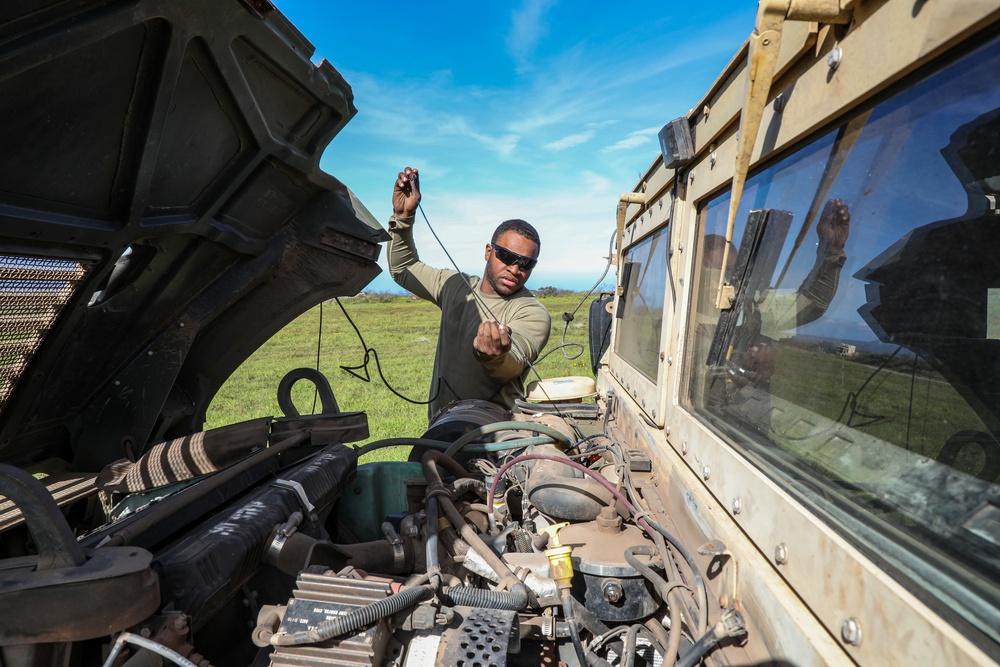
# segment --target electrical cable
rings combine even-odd
[[[700,610],[697,627],[707,626],[708,606],[707,588],[704,578],[694,558],[682,543],[672,534],[647,516],[643,516],[627,498],[600,474],[574,461],[560,457],[537,454],[524,454],[509,461],[500,468],[491,485],[487,504],[490,510],[488,517],[490,525],[495,525],[495,517],[493,511],[493,501],[498,481],[512,466],[527,460],[550,460],[574,468],[593,478],[613,495],[633,516],[636,523],[652,536],[654,530],[660,533],[677,551],[686,562],[692,572],[697,593],[697,604]]]
[[[476,301],[489,315],[495,321],[499,323],[499,320],[473,286],[466,275],[462,272],[446,247],[430,223],[420,203],[416,204],[428,228],[450,262],[467,286]],[[542,382],[543,379],[534,364],[512,335],[510,340],[512,347],[516,349],[539,381],[539,388],[551,404],[552,399],[548,394]],[[572,420],[566,420],[572,425]],[[578,429],[574,424],[574,429]]]
[[[614,241],[618,230],[614,230],[610,239],[606,266],[601,276],[588,291],[571,313],[563,313],[564,327],[561,338],[561,345],[553,350],[575,345],[580,347],[580,352],[572,357],[568,356],[564,350],[563,353],[564,357],[569,360],[574,360],[580,357],[583,353],[585,348],[582,344],[576,343],[566,344],[566,336],[569,324],[574,320],[576,314],[590,296],[603,281],[609,271],[612,264],[612,254]]]
[[[317,340],[316,359],[316,371],[320,373],[320,363],[323,328],[324,311],[323,310],[323,301],[320,301],[319,306],[319,320]],[[312,414],[316,414],[316,407],[318,396],[318,385],[314,385],[314,397],[312,409]]]
[[[440,381],[432,396],[426,401],[421,401],[409,398],[393,388],[385,377],[381,367],[377,351],[373,348],[368,347],[359,329],[344,307],[339,298],[334,298],[337,304],[356,333],[364,351],[364,359],[361,365],[353,366],[340,365],[340,368],[357,378],[365,382],[370,382],[371,378],[368,368],[369,361],[373,358],[375,362],[378,374],[385,385],[394,395],[410,403],[418,405],[427,405],[436,399],[440,389]],[[357,372],[360,368],[365,370],[364,376]]]

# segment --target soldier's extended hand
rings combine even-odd
[[[407,167],[399,173],[393,189],[392,199],[394,214],[403,217],[411,217],[415,215],[421,199],[418,170]]]
[[[504,325],[499,324],[495,321],[489,320],[481,323],[478,329],[477,335],[473,342],[474,349],[482,355],[495,358],[505,354],[511,349],[510,329]]]
[[[816,228],[821,246],[828,243],[829,252],[838,253],[842,251],[849,235],[850,227],[850,213],[847,205],[839,198],[827,200]]]

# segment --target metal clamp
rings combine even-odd
[[[301,506],[309,520],[314,523],[317,519],[315,512],[315,508],[310,501],[303,486],[298,482],[293,480],[277,479],[271,485],[276,487],[289,489],[295,492]]]
[[[388,521],[381,524],[381,530],[383,534],[392,547],[394,563],[394,571],[398,572],[401,571],[405,564],[405,557],[404,544],[402,539]]]

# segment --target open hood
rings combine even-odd
[[[0,9],[0,277],[0,460],[22,465],[57,455],[82,471],[93,471],[155,442],[200,430],[210,398],[244,359],[284,325],[320,300],[357,293],[380,271],[375,262],[386,233],[343,184],[319,170],[319,155],[356,112],[350,87],[328,62],[311,63],[312,45],[265,0],[15,1]]]

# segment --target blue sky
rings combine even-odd
[[[315,46],[314,60],[328,59],[353,87],[358,114],[334,140],[321,158],[321,167],[345,183],[383,224],[391,213],[390,193],[394,177],[404,165],[420,168],[424,211],[462,270],[481,276],[484,248],[494,227],[503,219],[520,217],[534,224],[542,237],[541,259],[527,286],[589,289],[604,269],[619,193],[631,191],[659,151],[655,133],[667,122],[686,113],[695,105],[752,30],[756,8],[753,0],[661,3],[536,0],[501,2],[362,3],[315,0],[275,0],[275,4]],[[416,241],[423,260],[434,266],[448,266],[446,257],[418,217]],[[369,289],[400,291],[384,272]]]

